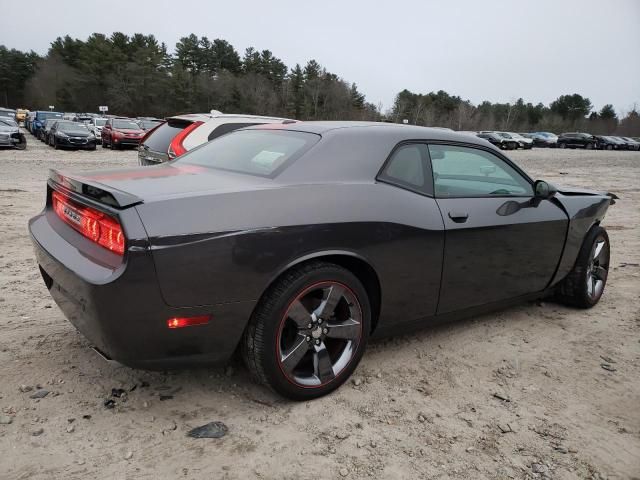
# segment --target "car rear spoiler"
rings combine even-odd
[[[106,205],[118,208],[125,208],[144,202],[140,198],[134,195],[114,188],[76,174],[69,174],[52,169],[51,168],[49,176],[49,181],[52,187],[60,186],[71,191],[90,198]]]

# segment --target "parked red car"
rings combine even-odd
[[[137,147],[145,133],[141,128],[134,120],[127,118],[109,118],[102,129],[101,135],[103,148],[110,148],[117,149],[126,146],[132,146]]]

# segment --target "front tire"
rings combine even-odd
[[[610,262],[610,246],[607,231],[602,227],[596,224],[587,234],[584,241],[573,269],[560,284],[558,298],[562,303],[581,308],[591,308],[598,303],[604,291],[606,284]]]
[[[305,264],[286,273],[269,288],[257,305],[242,340],[242,355],[248,368],[259,382],[268,386],[282,396],[295,400],[307,400],[322,396],[334,390],[344,383],[356,368],[365,350],[371,326],[371,310],[368,295],[361,282],[349,271],[337,265],[319,261]]]

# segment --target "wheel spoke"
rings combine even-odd
[[[591,275],[589,275],[587,281],[587,294],[592,297],[594,296],[595,288],[595,278]]]
[[[281,362],[285,370],[290,373],[300,362],[309,349],[309,344],[304,335],[298,335],[295,344],[286,351],[281,354]]]
[[[601,241],[597,242],[595,247],[594,254],[593,256],[594,260],[600,260],[600,255],[602,252],[605,245],[605,243],[604,241]]]
[[[342,297],[344,293],[344,289],[340,286],[336,285],[332,285],[324,291],[328,290],[327,296],[325,300],[323,300],[321,304],[316,311],[316,315],[320,318],[327,319],[333,314],[338,303]]]
[[[314,354],[314,372],[321,382],[324,383],[331,381],[335,376],[331,360],[327,348],[326,347],[323,342],[320,346],[315,347],[316,351]]]
[[[288,317],[290,318],[297,324],[298,328],[307,328],[307,326],[311,320],[311,315],[309,311],[305,308],[299,300],[296,300],[290,307],[287,313]]]
[[[330,338],[339,339],[350,340],[358,338],[360,333],[360,323],[353,319],[350,318],[345,321],[341,323],[328,323],[327,325],[328,331],[326,336]]]
[[[595,278],[595,279],[604,281],[606,279],[607,271],[604,267],[601,266],[597,266],[593,268],[592,273],[592,274]]]

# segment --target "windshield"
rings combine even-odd
[[[64,114],[57,112],[38,112],[37,117],[43,120],[45,120],[51,118],[62,118]]]
[[[18,126],[16,122],[8,118],[4,118],[0,119],[0,125],[3,126],[16,127]]]
[[[104,126],[106,122],[106,119],[94,119],[94,122],[96,126]]]
[[[503,132],[499,132],[498,135],[504,138],[506,138],[510,139],[512,137],[508,134]]]
[[[130,129],[139,130],[140,128],[135,122],[127,120],[114,120],[113,122],[113,126],[114,128],[123,129]]]
[[[273,178],[320,140],[320,136],[315,134],[301,132],[281,130],[239,130],[220,137],[178,158],[177,162],[198,165],[228,171]]]
[[[144,129],[150,129],[154,127],[160,123],[163,123],[160,121],[154,121],[148,120],[144,120],[139,122],[141,127]]]
[[[70,124],[64,123],[66,124],[60,125],[58,126],[58,130],[69,133],[86,133],[89,131],[88,130],[84,124],[72,123],[68,123]]]

